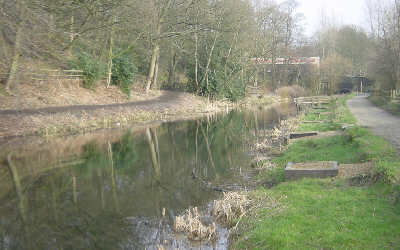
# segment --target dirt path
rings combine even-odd
[[[82,133],[88,132],[103,128],[115,128],[131,126],[133,124],[139,125],[159,121],[168,121],[188,119],[216,111],[217,107],[208,107],[204,99],[188,93],[173,91],[163,91],[163,94],[159,98],[143,101],[101,105],[79,105],[71,106],[49,107],[34,109],[10,110],[0,110],[0,142],[17,136],[42,134],[49,135],[56,135]]]
[[[118,108],[122,107],[126,107],[137,108],[145,110],[157,110],[161,109],[170,108],[175,105],[179,104],[188,94],[183,92],[171,91],[165,91],[160,97],[152,100],[122,103],[111,104],[101,105],[76,105],[72,106],[50,107],[35,109],[9,110],[0,110],[0,115],[32,115],[41,114],[39,115],[54,114],[68,112],[74,112],[79,111],[79,112],[100,110]]]
[[[356,97],[347,101],[348,107],[358,120],[359,125],[368,127],[370,129],[377,135],[381,136],[392,143],[400,154],[400,118],[396,117],[389,113],[375,106],[365,97]]]

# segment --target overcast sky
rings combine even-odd
[[[365,8],[365,0],[297,0],[300,5],[298,11],[304,14],[305,18],[305,30],[307,35],[311,35],[317,29],[321,19],[321,13],[324,8],[326,15],[330,16],[334,16],[337,23],[340,24],[354,24],[365,27],[367,22],[367,18]],[[285,0],[280,0],[277,2],[282,2]]]

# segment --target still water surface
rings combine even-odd
[[[228,249],[227,230],[218,226],[219,237],[216,243],[191,243],[184,237],[173,233],[173,219],[187,208],[196,206],[205,211],[209,210],[213,199],[217,198],[222,194],[207,187],[204,182],[213,187],[231,188],[246,187],[253,173],[250,166],[251,158],[248,153],[248,143],[258,130],[271,128],[290,111],[287,107],[277,106],[272,108],[247,111],[233,111],[228,114],[205,118],[200,120],[168,123],[138,132],[127,131],[119,132],[118,136],[100,136],[87,142],[83,137],[61,140],[56,144],[44,143],[12,150],[12,154],[1,152],[9,158],[2,160],[0,171],[0,249],[215,249]],[[165,209],[165,216],[161,215]]]

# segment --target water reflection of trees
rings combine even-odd
[[[81,206],[80,202],[74,202],[73,182],[71,176],[71,170],[58,171],[41,177],[30,186],[24,186],[24,180],[18,180],[18,171],[10,157],[8,163],[15,187],[15,192],[5,205],[3,202],[1,208],[1,249],[108,249],[113,248],[127,236],[125,230],[128,226],[123,216],[114,210],[94,209],[90,209],[86,206]],[[19,207],[19,211],[15,213],[14,207]],[[80,188],[78,180],[77,187],[79,193]]]
[[[251,131],[267,119],[260,113],[249,113],[233,112],[222,118],[215,116],[199,121],[166,124],[158,128],[150,128],[140,135],[128,132],[118,140],[101,144],[92,142],[84,146],[80,161],[76,161],[75,165],[46,172],[33,182],[26,179],[18,179],[18,164],[9,167],[15,191],[0,203],[1,218],[0,222],[1,246],[12,249],[74,249],[78,248],[93,249],[108,249],[131,242],[143,242],[138,233],[132,229],[132,223],[125,218],[137,218],[161,219],[161,211],[165,208],[169,218],[190,206],[200,206],[217,195],[204,188],[201,183],[191,177],[193,172],[208,182],[221,182],[232,177],[237,169],[246,165],[249,161],[245,155],[246,139]],[[24,183],[34,183],[25,186]]]

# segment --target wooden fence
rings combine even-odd
[[[83,71],[79,70],[57,70],[47,69],[43,69],[37,72],[33,72],[29,73],[31,75],[31,79],[35,81],[43,82],[44,81],[57,81],[61,86],[61,81],[66,80],[78,82],[83,78]]]
[[[263,89],[261,87],[247,86],[246,89],[246,96],[262,96],[264,93]]]
[[[28,71],[22,70],[17,73],[25,76],[29,76],[30,79],[37,81],[63,80],[80,80],[82,79],[84,75],[82,70],[64,70],[54,69],[56,70],[50,69],[42,69],[38,71]],[[0,78],[4,79],[8,79],[9,73],[4,73],[0,72]]]
[[[312,96],[308,97],[302,97],[296,98],[294,99],[294,103],[298,105],[313,105],[328,104],[333,98],[329,96]]]
[[[297,112],[304,111],[306,111],[312,108],[317,109],[323,109],[327,108],[323,105],[325,104],[329,104],[332,100],[335,100],[335,98],[331,96],[311,96],[307,97],[302,97],[294,98],[294,102],[296,106]],[[318,112],[318,115],[320,115],[320,112]]]

